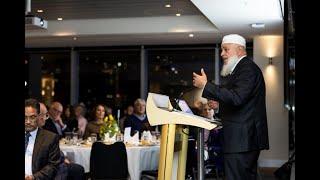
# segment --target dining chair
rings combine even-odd
[[[128,177],[128,168],[127,155],[126,148],[123,142],[116,142],[113,144],[107,145],[101,142],[97,141],[97,142],[93,143],[91,151],[90,160],[90,176],[92,180],[118,180],[127,179]]]

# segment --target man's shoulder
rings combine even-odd
[[[50,139],[59,138],[59,136],[57,134],[45,129],[41,128],[39,128],[38,133],[40,133],[46,138]]]
[[[45,121],[45,125],[48,125],[51,124],[49,125],[53,124],[53,120],[50,118],[49,118]]]
[[[254,60],[246,56],[246,57],[243,58],[239,63],[239,69],[250,69],[256,71],[261,71],[261,70],[258,65],[254,62]]]
[[[132,114],[126,117],[128,118],[125,119],[130,120],[137,118],[136,117],[136,116]]]

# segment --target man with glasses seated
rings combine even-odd
[[[63,136],[64,138],[64,132],[70,131],[69,130],[66,124],[63,123],[61,116],[63,111],[63,107],[61,103],[57,101],[56,101],[52,103],[49,109],[49,118],[47,119],[43,128],[50,131],[55,133],[59,135],[61,139]]]
[[[52,179],[55,177],[60,160],[59,137],[55,134],[39,127],[38,121],[39,117],[40,109],[40,105],[37,100],[33,99],[26,99],[25,102],[25,180],[31,180],[35,179],[39,180],[46,179]]]
[[[83,180],[85,177],[85,173],[84,169],[81,165],[74,163],[70,162],[70,160],[64,155],[62,151],[60,151],[60,163],[58,168],[57,173],[55,177],[55,180],[67,180],[65,179],[72,180]],[[46,104],[40,103],[40,112],[38,120],[38,123],[39,127],[45,126],[44,125],[45,123],[48,118],[49,118],[47,109],[45,105]]]

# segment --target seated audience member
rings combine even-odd
[[[149,130],[150,131],[154,131],[155,129],[155,127],[151,127],[148,121],[148,119],[145,113],[146,109],[146,104],[145,100],[141,99],[137,99],[134,103],[134,111],[132,115],[128,116],[124,123],[124,128],[129,127],[131,127],[131,135],[132,135],[137,131],[139,132],[139,136],[141,136],[142,132],[145,131]]]
[[[92,116],[86,127],[85,131],[84,138],[88,138],[93,133],[97,134],[97,138],[100,139],[100,128],[105,125],[104,118],[105,118],[106,108],[104,105],[100,104],[99,104],[93,108],[92,112]]]
[[[119,122],[120,130],[123,134],[124,131],[124,122],[127,117],[133,114],[134,109],[132,105],[129,105],[124,111],[124,116],[121,118],[120,118]]]
[[[64,132],[70,131],[69,130],[66,124],[64,124],[62,120],[61,115],[63,111],[63,107],[62,104],[56,101],[52,103],[49,109],[49,118],[47,119],[45,124],[43,128],[50,131],[55,133],[59,135],[61,139],[63,136],[64,138]]]
[[[200,107],[201,116],[202,116],[209,119],[213,119],[214,113],[213,108],[212,110],[206,102],[204,105],[203,103]],[[207,143],[206,143],[208,139],[210,131],[211,130],[204,129],[204,134],[205,150],[207,147]]]
[[[75,117],[77,121],[77,124],[76,131],[79,135],[79,137],[83,137],[84,135],[87,124],[88,123],[86,118],[85,117],[86,113],[86,109],[84,105],[80,104],[76,106],[75,107]]]
[[[74,109],[72,105],[70,104],[69,104],[65,106],[63,113],[61,116],[63,123],[67,124],[68,128],[71,130],[72,130],[74,126],[72,126],[72,123],[75,123],[71,121],[75,119],[74,114]]]
[[[62,151],[60,151],[60,162],[58,167],[56,177],[55,175],[55,180],[83,180],[85,176],[84,173],[84,168],[80,165],[75,163],[71,163],[64,155]],[[42,103],[40,103],[40,112],[38,120],[38,124],[40,128],[44,125],[46,120],[48,119],[48,115],[47,114],[48,112],[46,106]]]
[[[113,109],[111,107],[105,106],[106,112],[105,111],[105,116],[107,116],[112,115],[113,111]]]
[[[38,122],[40,111],[40,105],[38,101],[34,99],[26,99],[25,102],[25,180],[35,180],[53,179],[56,175],[57,171],[60,161],[59,136],[56,134],[49,131],[43,129],[39,127]]]
[[[218,102],[216,101],[210,100],[206,103],[201,103],[200,108],[200,115],[209,119],[214,119],[215,114],[215,110],[218,109]],[[205,149],[207,146],[207,142],[209,137],[210,131],[206,129],[204,129],[204,135]],[[210,102],[212,105],[213,106],[209,106]],[[214,108],[211,108],[212,107]]]
[[[211,160],[215,162],[216,167],[219,172],[223,172],[223,166],[222,139],[222,130],[224,129],[218,129],[208,130],[204,129],[204,142],[205,148],[208,152],[209,157],[209,161]],[[215,111],[213,111],[218,109],[219,102],[211,100],[207,102],[209,103],[202,104],[201,109],[201,114],[202,116],[213,120],[215,113]]]

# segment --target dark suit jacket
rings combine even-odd
[[[133,113],[132,115],[128,116],[129,117],[125,119],[124,124],[124,128],[129,127],[131,127],[131,135],[134,135],[135,131],[139,131],[139,136],[140,138],[143,132],[144,131],[154,131],[155,129],[155,127],[150,126],[147,116],[145,116],[145,119],[141,121],[141,120],[137,118]]]
[[[56,134],[59,134],[55,125],[52,119],[50,118],[49,117],[46,121],[44,127],[43,125],[43,129],[45,129],[52,132]],[[63,131],[62,132],[62,136],[61,134],[60,138],[64,137],[64,132],[65,132],[69,131],[68,127]]]
[[[32,173],[36,180],[47,180],[52,179],[55,177],[57,170],[58,166],[60,162],[59,136],[58,135],[43,129],[39,128],[37,134],[35,141],[34,148],[32,156]]]
[[[236,66],[232,74],[221,78],[221,85],[211,84],[213,83],[207,83],[204,89],[202,96],[209,99],[213,99],[219,101],[219,114],[222,120],[223,126],[223,144],[224,152],[228,153],[237,152],[242,152],[254,150],[269,149],[267,122],[265,99],[265,84],[262,72],[256,64],[251,59],[244,57]]]

